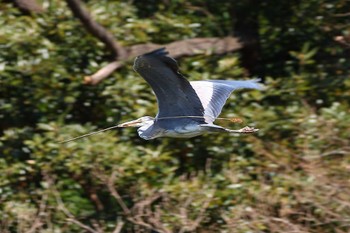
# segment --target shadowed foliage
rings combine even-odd
[[[133,60],[126,60],[107,78],[93,86],[83,84],[83,77],[93,74],[113,61],[103,42],[88,32],[74,15],[65,1],[38,0],[32,2],[39,11],[31,11],[9,1],[0,2],[0,113],[0,232],[269,232],[282,232],[347,233],[350,228],[350,88],[349,37],[350,31],[349,0],[268,1],[217,1],[212,0],[132,1],[84,1],[84,6],[93,20],[107,30],[124,49],[140,44],[170,44],[187,39],[237,37],[241,40],[239,46],[227,53],[204,49],[177,57],[181,73],[190,80],[263,78],[268,88],[264,91],[237,91],[229,99],[220,116],[239,117],[244,123],[220,122],[226,128],[241,128],[241,124],[253,126],[261,130],[254,135],[214,134],[188,139],[167,138],[150,141],[141,140],[134,129],[118,129],[65,144],[58,144],[62,140],[146,115],[154,116],[157,110],[156,99],[147,83],[132,68]]]

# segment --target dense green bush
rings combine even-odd
[[[83,85],[83,76],[91,74],[109,62],[110,56],[101,43],[87,32],[69,10],[64,1],[43,1],[44,12],[37,14],[24,14],[10,3],[0,3],[0,172],[0,232],[94,232],[113,232],[118,225],[125,232],[190,232],[348,232],[350,217],[350,116],[349,47],[345,47],[332,40],[337,35],[350,35],[350,17],[342,14],[350,8],[347,0],[269,1],[256,5],[256,1],[186,1],[182,0],[162,1],[102,1],[90,0],[85,2],[94,19],[104,26],[125,46],[148,42],[165,43],[187,38],[233,35],[235,19],[234,10],[257,14],[261,52],[261,62],[264,67],[266,91],[238,91],[230,98],[223,111],[222,116],[243,118],[244,123],[262,129],[254,135],[209,135],[188,139],[159,139],[148,141],[141,140],[134,129],[115,130],[65,144],[57,142],[144,115],[155,115],[157,111],[156,101],[149,86],[132,70],[132,61],[96,86]],[[212,55],[208,53],[179,59],[181,72],[192,80],[211,79],[244,79],[247,72],[241,65],[241,54]],[[232,128],[243,126],[223,121],[217,123]]]

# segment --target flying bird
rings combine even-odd
[[[152,88],[156,96],[158,104],[158,113],[155,117],[145,116],[138,119],[117,125],[117,127],[139,127],[137,131],[140,137],[146,140],[154,139],[160,137],[189,138],[207,133],[214,132],[252,133],[259,130],[248,126],[238,130],[233,130],[224,128],[213,123],[218,117],[227,99],[234,90],[242,88],[259,89],[263,88],[258,79],[237,81],[227,80],[216,80],[194,81],[189,82],[179,71],[178,65],[175,59],[171,58],[165,48],[161,48],[137,57],[136,57],[133,68]]]

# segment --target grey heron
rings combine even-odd
[[[140,137],[146,140],[154,139],[160,137],[188,138],[197,136],[205,133],[216,132],[253,133],[259,130],[248,126],[238,130],[233,130],[224,128],[213,123],[220,113],[227,99],[233,91],[240,88],[261,89],[262,86],[257,79],[236,81],[224,80],[188,81],[179,71],[178,65],[175,59],[171,58],[165,48],[161,48],[135,58],[133,69],[141,75],[154,91],[158,104],[158,113],[155,117],[145,116],[135,120],[120,124],[116,127],[139,127],[137,131]]]

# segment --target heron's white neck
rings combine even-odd
[[[154,121],[154,119],[150,119],[148,120],[143,122],[143,124],[137,131],[140,137],[144,139],[148,140],[153,138],[153,133],[154,133],[152,129],[153,129]]]

